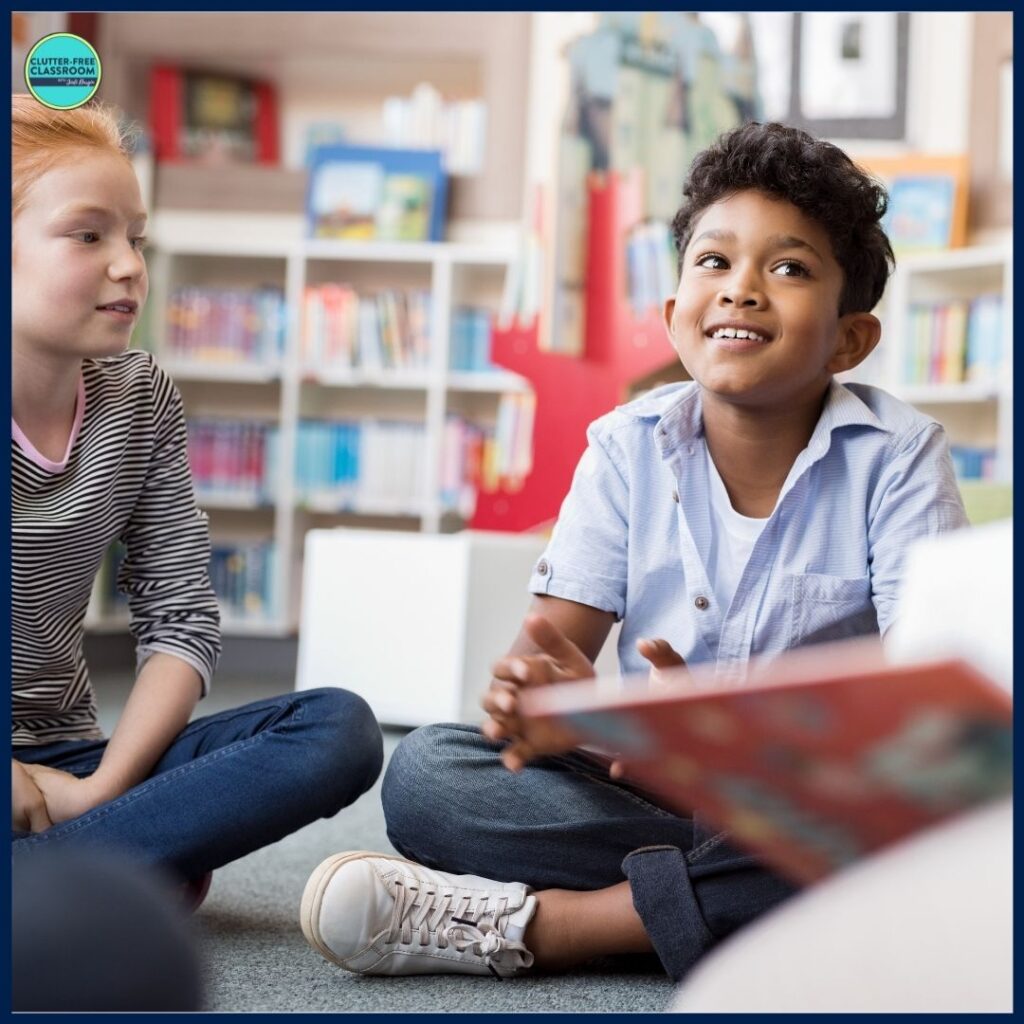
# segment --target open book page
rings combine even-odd
[[[699,669],[679,674],[664,686],[635,685],[617,689],[594,681],[539,688],[523,695],[525,715],[556,720],[586,744],[597,745],[627,761],[627,776],[684,814],[697,810],[776,868],[801,881],[812,881],[933,823],[1010,791],[1012,784],[1012,700],[1001,687],[962,660],[949,659],[898,666],[886,663],[877,642],[853,641],[798,650],[763,666],[753,661],[745,678],[724,680]]]

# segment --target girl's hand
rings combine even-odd
[[[44,798],[46,811],[51,822],[57,824],[77,817],[108,799],[109,795],[100,790],[93,777],[81,779],[69,773],[43,765],[24,765],[32,782]]]
[[[667,685],[664,673],[669,670],[685,667],[685,661],[665,639],[639,639],[636,644],[637,650],[652,666],[649,678],[649,684],[652,688]],[[619,759],[610,764],[609,775],[616,780],[625,776],[625,763]]]
[[[542,653],[507,657],[494,664],[492,684],[481,702],[488,715],[481,728],[484,735],[493,740],[512,740],[501,754],[501,761],[512,771],[520,771],[528,760],[541,755],[561,753],[574,747],[576,742],[572,734],[551,723],[525,722],[518,715],[518,694],[524,688],[595,677],[595,671],[591,662],[559,629],[543,616],[529,614],[524,623],[525,632]]]
[[[48,814],[44,796],[28,772],[26,766],[16,759],[12,759],[12,830],[22,832],[41,832],[52,826],[52,822]]]

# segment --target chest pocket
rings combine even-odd
[[[790,622],[789,629],[791,646],[806,645],[877,633],[878,629],[876,612],[870,597],[870,577],[848,578],[819,574],[793,574],[787,577],[790,594]]]

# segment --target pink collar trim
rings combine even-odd
[[[55,462],[47,458],[37,450],[12,417],[11,421],[12,429],[12,438],[31,461],[45,471],[51,473],[58,473],[63,471],[67,466],[73,446],[78,436],[84,417],[86,395],[83,376],[79,375],[76,400],[76,412],[71,432],[62,461]]]

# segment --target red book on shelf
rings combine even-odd
[[[964,660],[947,660],[895,666],[885,662],[878,644],[857,640],[794,651],[760,668],[754,662],[746,679],[725,681],[700,668],[663,675],[661,684],[649,684],[647,677],[565,684],[528,690],[522,696],[523,714],[564,732],[569,741],[592,744],[626,763],[626,777],[683,813],[697,813],[783,873],[801,882],[812,882],[880,848],[985,801],[1008,795],[1012,789],[1012,697]]]
[[[200,71],[168,65],[155,65],[150,72],[149,118],[155,158],[162,161],[197,161],[229,164],[233,162],[275,164],[279,162],[279,135],[276,93],[271,83],[228,74]]]

